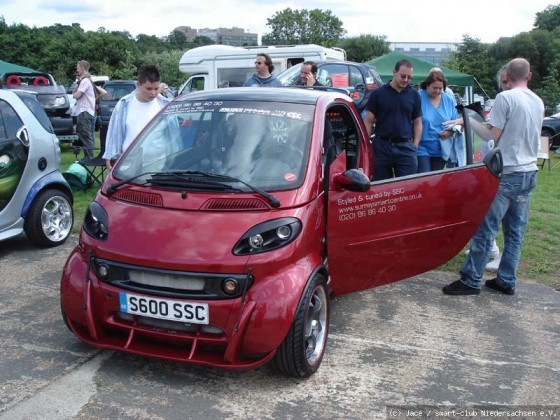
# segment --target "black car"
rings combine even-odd
[[[317,79],[320,84],[326,87],[330,87],[346,89],[360,112],[365,108],[370,92],[383,83],[381,78],[373,66],[356,62],[346,61],[327,60],[316,62],[318,68]],[[278,75],[278,78],[281,82],[283,86],[296,86],[300,80],[300,75],[302,63],[291,67]]]
[[[543,136],[549,137],[549,143],[552,147],[556,148],[560,147],[560,113],[557,113],[549,117],[545,117],[543,121],[542,129],[541,134]]]
[[[69,135],[73,134],[73,124],[72,117],[70,113],[70,103],[63,86],[57,84],[54,78],[49,73],[35,72],[13,72],[0,75],[0,86],[6,89],[15,90],[21,90],[34,93],[45,111],[52,125],[57,136]]]
[[[101,142],[104,142],[106,137],[109,123],[112,113],[118,101],[123,97],[134,91],[136,88],[136,81],[132,80],[109,80],[104,83],[103,87],[108,93],[99,99],[98,108],[98,121],[100,125],[100,138]]]

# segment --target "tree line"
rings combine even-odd
[[[163,37],[143,34],[133,37],[128,31],[109,31],[102,27],[95,31],[84,31],[78,23],[67,25],[58,24],[40,28],[17,24],[7,25],[4,18],[0,16],[0,59],[53,74],[56,80],[63,85],[68,85],[73,81],[76,62],[84,58],[91,63],[90,74],[107,75],[113,79],[134,79],[139,66],[146,63],[154,64],[161,70],[162,80],[172,86],[180,86],[187,76],[179,71],[178,64],[183,53],[190,48],[215,43],[207,37],[198,37],[190,43],[183,32],[175,30]],[[523,57],[529,60],[532,66],[532,79],[529,86],[544,100],[549,115],[560,101],[560,5],[555,5],[537,13],[533,29],[490,44],[481,43],[479,39],[465,34],[462,42],[442,65],[455,70],[473,75],[477,82],[473,92],[492,98],[497,93],[496,74],[501,65],[516,57]],[[329,10],[294,10],[287,8],[267,19],[267,25],[272,30],[262,36],[262,45],[313,44],[344,48],[350,61],[365,62],[389,52],[389,43],[385,36],[366,34],[355,37],[345,37],[344,23]]]

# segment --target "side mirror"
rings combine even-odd
[[[342,173],[334,175],[333,181],[336,186],[342,189],[358,192],[364,192],[370,190],[370,181],[368,177],[361,171],[357,169],[349,169]]]
[[[488,168],[491,173],[497,177],[501,177],[502,172],[503,168],[503,159],[501,151],[498,147],[493,148],[485,157],[483,162]]]
[[[366,87],[365,84],[361,83],[358,84],[354,86],[355,90],[360,91],[365,91]]]

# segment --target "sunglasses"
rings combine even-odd
[[[411,80],[413,76],[405,75],[398,73],[398,74],[400,78],[400,79],[405,80]]]
[[[260,61],[255,61],[255,64],[257,65],[266,64],[264,62]]]

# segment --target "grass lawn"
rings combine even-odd
[[[547,162],[538,174],[537,186],[533,192],[531,202],[530,220],[526,233],[518,275],[521,279],[530,280],[560,289],[560,255],[555,252],[560,249],[560,177],[560,154],[551,152],[551,170],[549,171]],[[74,231],[79,232],[86,208],[97,192],[97,184],[93,187],[83,192],[75,192],[74,197],[74,204],[75,220]],[[438,269],[457,273],[464,259],[464,254],[460,253],[450,261]],[[70,146],[62,145],[62,172],[75,161],[75,157]],[[498,238],[498,243],[502,249],[502,239],[501,234]],[[99,133],[96,131],[96,140],[99,145]]]

